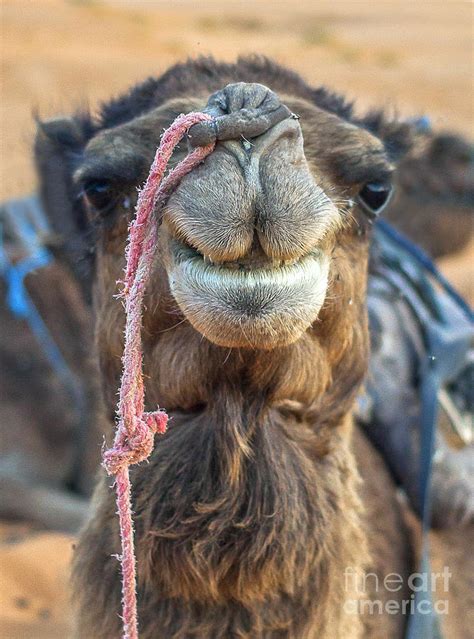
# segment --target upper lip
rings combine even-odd
[[[236,260],[217,260],[203,253],[191,245],[186,241],[181,239],[173,238],[173,252],[176,260],[179,262],[189,259],[196,258],[202,259],[203,263],[211,267],[221,268],[229,270],[249,271],[262,270],[273,270],[294,265],[310,253],[294,259],[286,259],[272,258],[257,252],[251,251],[246,255]]]

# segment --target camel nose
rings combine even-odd
[[[276,156],[280,157],[281,168],[305,161],[302,131],[297,117],[293,116],[285,119],[273,126],[266,132],[256,137],[246,137],[242,136],[238,139],[231,139],[218,143],[218,147],[224,148],[233,155],[248,179],[255,181],[259,178],[260,183],[265,177],[257,175],[260,170],[270,166],[274,169],[273,162]]]
[[[191,146],[204,146],[216,141],[221,141],[235,139],[250,139],[261,135],[280,122],[292,115],[290,109],[281,103],[278,95],[262,84],[241,82],[227,85],[224,89],[211,94],[204,111],[213,117],[212,122],[204,122],[194,125],[190,130],[188,135]]]

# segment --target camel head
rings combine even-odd
[[[333,359],[341,359],[344,349],[352,343],[347,334],[366,331],[364,302],[369,232],[372,220],[390,196],[396,136],[382,119],[355,120],[347,103],[323,91],[310,89],[295,75],[271,63],[252,60],[226,66],[203,60],[176,68],[154,86],[149,83],[105,107],[98,121],[81,117],[49,121],[40,125],[37,146],[38,165],[43,176],[43,192],[54,220],[55,200],[63,194],[63,209],[58,211],[82,232],[75,235],[94,247],[95,297],[101,358],[118,373],[124,323],[121,302],[115,299],[117,281],[122,277],[128,225],[132,218],[138,188],[144,181],[162,132],[178,114],[206,109],[216,116],[235,116],[210,156],[182,180],[163,208],[154,270],[148,286],[144,317],[144,340],[151,362],[156,344],[173,341],[170,333],[220,348],[243,351],[273,352],[308,339],[326,346]],[[267,101],[286,114],[262,129],[238,126],[239,116],[257,113]],[[173,155],[173,164],[184,157],[195,141],[192,134]],[[206,65],[214,66],[213,78],[205,74]]]
[[[116,282],[123,278],[126,241],[139,186],[144,184],[162,132],[179,114],[205,110],[221,119],[215,127],[193,128],[172,157],[172,165],[184,158],[191,146],[217,134],[216,149],[181,181],[157,215],[160,221],[155,258],[144,301],[142,338],[147,405],[164,405],[172,418],[168,433],[158,439],[149,464],[132,468],[140,587],[168,598],[165,602],[203,602],[202,625],[181,625],[182,634],[209,635],[207,610],[219,618],[210,601],[242,606],[242,624],[271,599],[275,618],[262,617],[261,628],[307,627],[310,611],[325,596],[329,563],[322,564],[321,554],[351,558],[351,547],[360,548],[356,498],[352,484],[352,461],[348,450],[349,412],[367,366],[368,334],[365,300],[367,262],[371,222],[389,197],[395,157],[406,142],[406,130],[376,114],[358,121],[345,101],[321,89],[312,89],[295,74],[262,58],[247,58],[230,65],[203,59],[177,66],[104,106],[96,117],[87,115],[41,123],[37,140],[37,159],[43,197],[53,228],[65,238],[64,249],[72,267],[79,271],[78,253],[87,253],[95,308],[98,354],[108,423],[112,426],[123,351],[124,310]],[[103,494],[107,511],[95,530],[117,531],[109,489]],[[144,595],[143,626],[153,627],[158,602]],[[103,626],[105,607],[94,603],[82,609],[99,611],[90,627]],[[102,580],[104,601],[110,602],[108,583],[116,583],[116,569],[113,578]],[[96,574],[109,551],[100,556],[89,553]],[[83,554],[77,573],[90,574]],[[305,614],[294,614],[294,601]],[[118,622],[114,606],[112,625]]]

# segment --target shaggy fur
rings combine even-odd
[[[52,184],[67,194],[77,233],[84,229],[95,245],[94,305],[104,407],[111,435],[123,344],[123,308],[113,296],[123,268],[123,252],[136,186],[143,181],[161,131],[180,112],[204,107],[209,94],[232,81],[261,82],[274,90],[301,119],[305,158],[300,158],[342,216],[331,224],[317,245],[330,259],[329,284],[324,307],[295,341],[286,336],[283,345],[272,345],[257,333],[250,349],[243,333],[226,348],[204,338],[170,292],[168,278],[176,232],[176,200],[195,188],[192,175],[179,187],[164,216],[155,271],[147,294],[143,333],[148,404],[166,406],[172,418],[168,433],[159,439],[150,463],[132,469],[139,580],[138,588],[140,631],[143,639],[162,636],[171,638],[310,639],[402,636],[405,619],[399,615],[353,616],[344,611],[344,601],[366,595],[344,581],[344,568],[372,569],[380,576],[393,572],[406,576],[411,566],[408,541],[391,481],[373,450],[362,440],[352,441],[351,406],[367,368],[368,346],[365,289],[370,223],[361,210],[349,204],[365,182],[388,178],[395,158],[407,144],[408,127],[387,123],[378,115],[356,122],[347,103],[323,90],[312,90],[298,76],[266,60],[252,57],[231,66],[204,59],[174,67],[158,80],[150,80],[103,108],[98,120],[80,118],[41,125],[37,142],[37,157],[48,207],[59,213],[62,200],[54,198]],[[120,574],[111,554],[120,549],[113,493],[103,475],[95,492],[93,515],[81,536],[73,565],[78,637],[106,639],[120,635]],[[200,240],[184,206],[180,228],[187,243],[206,242],[219,261],[255,259],[254,245],[247,245],[243,228],[231,243],[215,244],[215,208],[205,207],[209,222]],[[235,195],[232,186],[237,169],[231,164],[223,184],[213,182],[214,171],[203,165],[203,197],[213,189],[224,196],[215,202],[223,211]],[[107,183],[109,204],[98,208],[92,198],[77,196],[95,182]],[[292,216],[281,222],[281,247],[291,237]],[[377,598],[407,599],[404,588],[395,593],[377,593]],[[289,157],[283,146],[278,151],[283,168]],[[273,168],[263,186],[275,185]],[[230,220],[241,220],[243,212],[232,212]],[[207,323],[216,322],[208,308]],[[355,460],[365,481],[362,488]]]

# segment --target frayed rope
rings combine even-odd
[[[130,227],[126,255],[125,275],[120,296],[124,299],[126,317],[124,351],[122,361],[123,369],[119,394],[118,413],[118,423],[113,446],[103,454],[103,464],[108,473],[115,476],[115,484],[122,548],[120,559],[122,571],[122,614],[124,639],[138,639],[136,583],[136,564],[134,545],[129,466],[146,460],[153,450],[154,435],[165,433],[168,417],[164,411],[145,412],[143,373],[143,359],[141,335],[143,300],[155,253],[160,215],[158,211],[166,199],[182,178],[209,155],[214,148],[215,143],[202,147],[198,147],[182,161],[164,178],[165,171],[175,147],[192,125],[213,118],[203,113],[192,113],[185,115],[180,115],[163,134],[146,182],[138,197],[135,217]]]

